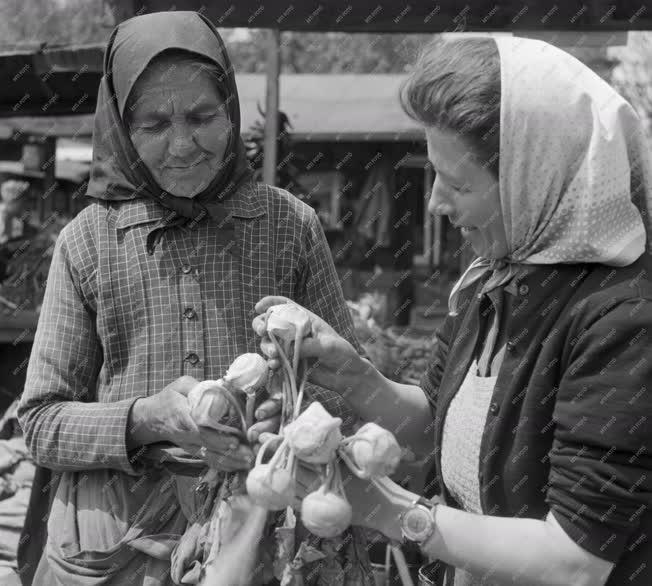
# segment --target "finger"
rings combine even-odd
[[[269,369],[274,371],[278,370],[281,366],[281,362],[280,359],[278,359],[274,358],[267,361],[267,364]]]
[[[301,348],[301,358],[314,358],[327,357],[333,350],[333,340],[328,338],[325,340],[319,336],[314,337],[310,337],[302,339]]]
[[[278,355],[276,347],[270,338],[264,335],[260,343],[260,348],[262,353],[269,359],[275,359]]]
[[[223,452],[232,451],[238,448],[240,442],[238,438],[234,436],[226,434],[222,434],[211,429],[202,427],[200,433],[202,443],[206,448],[216,452]]]
[[[253,451],[245,445],[239,447],[235,450],[224,453],[215,452],[210,450],[206,450],[204,458],[212,467],[227,467],[233,469],[249,469],[253,463],[254,458]]]
[[[282,402],[278,399],[269,399],[261,403],[257,409],[255,415],[257,420],[262,420],[280,413],[282,406]]]
[[[185,375],[178,378],[168,385],[166,388],[182,394],[185,396],[187,396],[189,392],[199,381],[193,377],[188,375]]]
[[[262,337],[266,334],[266,329],[267,315],[264,313],[255,317],[252,322],[252,327],[254,331],[258,336]]]
[[[266,296],[256,303],[255,308],[256,313],[262,313],[266,312],[268,308],[277,305],[279,305],[291,302],[291,299],[281,296]]]
[[[265,456],[268,458],[276,451],[282,442],[283,438],[274,433],[266,432],[262,432],[258,438],[258,442],[255,444],[258,448],[256,451],[256,456],[258,455],[258,451],[263,444],[267,443],[267,441],[272,440],[266,450]]]
[[[268,432],[261,432],[258,438],[260,444],[263,444],[270,440],[277,440],[279,445],[282,441],[284,439],[274,433]],[[274,444],[271,445],[274,446]]]
[[[203,458],[209,466],[216,469],[227,472],[232,472],[250,469],[251,466],[245,462],[235,460],[224,455],[218,455],[218,456],[206,454]]]
[[[254,424],[248,431],[247,435],[250,441],[256,441],[261,433],[268,432],[275,433],[280,428],[281,416],[277,415]]]

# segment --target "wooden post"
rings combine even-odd
[[[342,195],[343,177],[340,172],[335,172],[335,174],[331,188],[330,199],[330,228],[341,228],[341,201]]]
[[[264,142],[263,182],[269,185],[276,185],[277,152],[277,143],[279,131],[278,124],[280,59],[280,31],[272,28],[268,33],[266,91]]]

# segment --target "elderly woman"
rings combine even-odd
[[[256,301],[266,294],[285,294],[326,317],[353,345],[352,323],[317,214],[286,192],[252,182],[240,135],[240,111],[233,70],[223,43],[214,27],[197,12],[169,12],[136,17],[117,26],[109,41],[95,120],[93,165],[87,194],[94,201],[63,229],[56,245],[19,413],[28,446],[37,463],[55,472],[56,489],[49,517],[47,543],[34,581],[36,585],[197,583],[203,548],[202,537],[182,541],[192,551],[175,549],[181,535],[198,529],[192,510],[195,484],[207,463],[224,472],[249,468],[252,457],[252,444],[201,429],[193,423],[186,394],[197,381],[220,378],[237,355],[256,350],[256,339],[249,326]],[[192,476],[172,475],[147,455],[159,454],[191,465],[194,460],[178,450],[204,456]],[[278,403],[267,401],[258,406],[258,422],[249,432],[249,440],[278,426]],[[343,415],[340,397],[316,387],[311,392]],[[350,551],[338,546],[337,558],[342,567],[351,561]]]
[[[436,172],[429,210],[449,217],[478,256],[451,292],[449,315],[435,338],[434,355],[419,387],[396,383],[383,377],[322,319],[312,314],[312,337],[303,342],[303,357],[317,358],[311,380],[340,393],[363,420],[374,421],[395,432],[400,443],[434,462],[436,496],[431,503],[392,484],[350,479],[346,489],[355,511],[354,521],[379,530],[394,539],[408,538],[419,543],[424,553],[447,564],[447,584],[535,584],[612,585],[652,583],[652,510],[652,432],[648,419],[652,410],[649,330],[652,325],[652,290],[649,278],[651,175],[641,125],[631,106],[607,84],[573,57],[543,42],[508,38],[438,41],[424,51],[401,94],[405,109],[425,126],[429,158]],[[259,303],[253,329],[263,335],[265,309],[283,300],[268,297]],[[305,470],[303,484],[310,484],[310,474]]]

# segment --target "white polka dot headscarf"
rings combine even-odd
[[[455,315],[459,291],[477,281],[488,271],[494,272],[483,290],[495,288],[511,279],[517,264],[600,263],[612,266],[626,266],[638,259],[650,244],[652,200],[652,168],[642,124],[632,106],[593,71],[571,55],[545,42],[515,37],[496,38],[501,64],[501,110],[499,182],[502,211],[510,254],[497,262],[480,258],[473,263],[454,287],[449,303],[450,312]]]

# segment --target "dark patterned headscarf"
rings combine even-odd
[[[112,201],[146,198],[157,202],[171,211],[149,235],[147,246],[150,255],[166,229],[196,223],[208,216],[224,220],[225,214],[220,202],[232,195],[243,182],[252,177],[240,133],[240,107],[233,69],[224,44],[215,27],[204,17],[196,12],[179,11],[153,13],[129,19],[116,27],[111,36],[104,56],[104,74],[100,83],[93,133],[93,158],[87,196],[103,200]],[[232,130],[220,171],[204,191],[191,198],[177,197],[162,190],[138,155],[131,141],[124,115],[124,110],[131,90],[139,77],[154,58],[164,51],[181,50],[197,56],[199,61],[209,60],[220,70],[219,91],[225,97]]]

